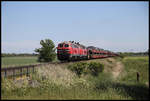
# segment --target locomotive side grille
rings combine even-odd
[[[67,53],[71,50],[67,49],[58,49],[58,51],[57,49],[58,53]]]

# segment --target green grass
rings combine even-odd
[[[147,56],[129,56],[124,58],[126,59],[124,60],[129,59],[133,59],[131,60],[136,59],[141,60],[142,59],[148,61],[149,57]]]
[[[127,82],[136,82],[136,73],[139,72],[140,74],[140,82],[142,83],[149,82],[149,57],[127,57],[123,59],[123,63],[125,67],[125,69],[124,67],[126,73],[125,77],[122,77],[121,80]]]
[[[31,87],[28,85],[24,84],[24,86],[20,88],[15,87],[15,85],[11,83],[11,80],[3,80],[2,85],[2,92],[1,90],[2,95],[2,99],[48,99],[50,100],[55,99],[59,100],[72,99],[86,99],[91,100],[89,99],[102,100],[139,100],[148,99],[149,97],[149,87],[144,83],[149,82],[149,68],[148,63],[149,65],[148,59],[150,58],[146,57],[126,57],[123,59],[119,58],[115,58],[116,60],[121,62],[124,64],[124,68],[122,73],[121,74],[119,79],[115,80],[113,78],[111,72],[107,72],[107,73],[103,72],[101,73],[97,76],[88,75],[80,77],[76,76],[75,75],[75,80],[73,84],[67,87],[62,84],[56,84],[48,79],[44,79],[36,73],[32,75],[32,80],[36,80],[40,83],[40,87]],[[136,81],[136,71],[140,72],[140,82]],[[61,75],[61,72],[64,72],[62,71],[55,71],[55,73]],[[59,81],[59,77],[55,79]],[[112,64],[110,61],[106,60]],[[105,69],[105,64],[104,67]]]
[[[132,97],[132,99],[140,100],[143,99],[148,99],[149,97],[149,85],[148,87],[149,83],[149,57],[147,56],[142,56],[144,57],[138,56],[140,57],[125,57],[122,61],[124,65],[124,70],[121,74],[120,76],[122,77],[118,80],[119,89],[123,87],[125,91],[126,91],[128,95]],[[138,83],[137,81],[137,77],[136,73],[139,72],[140,74],[140,79]],[[122,87],[120,86],[121,84],[122,86]]]
[[[19,56],[15,56],[17,57],[4,57],[0,58],[3,60],[1,60],[2,62],[1,66],[2,68],[7,67],[20,66],[33,64],[37,64],[41,63],[37,61],[38,59],[38,57],[36,56],[23,56],[25,57]],[[54,62],[58,62],[60,61],[56,58],[52,61]]]
[[[4,57],[0,58],[3,60],[1,60],[2,62],[2,68],[5,67],[13,66],[17,66],[26,65],[40,63],[38,62],[37,61],[37,57],[36,56],[33,56],[29,57]]]

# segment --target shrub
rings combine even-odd
[[[98,75],[101,71],[102,73],[104,69],[104,65],[96,62],[90,62],[89,65],[88,69],[89,68],[90,69],[90,73],[94,76],[98,76]]]
[[[126,55],[122,53],[121,52],[119,56],[123,59],[124,58],[125,58]]]
[[[83,62],[78,62],[80,63],[75,63],[71,65],[68,66],[69,69],[74,72],[80,77],[82,74],[88,74],[89,73],[93,75],[93,76],[97,76],[101,71],[102,73],[104,69],[104,65],[100,63],[94,62],[87,63]]]
[[[80,78],[81,74],[85,73],[85,70],[87,63],[79,62],[80,63],[75,63],[71,65],[68,66],[68,68],[74,72],[75,72]]]

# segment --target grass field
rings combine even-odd
[[[18,56],[14,57],[4,57],[0,58],[3,60],[1,60],[2,62],[1,66],[2,68],[7,67],[21,66],[26,65],[34,64],[38,64],[41,63],[37,61],[38,57],[36,56],[29,56],[31,57],[27,56],[21,57],[22,56]],[[54,62],[58,61],[57,58],[52,62]]]
[[[147,57],[125,57],[124,59],[118,58],[111,58],[90,60],[86,62],[90,62],[92,61],[99,62],[103,64],[104,64],[104,72],[99,74],[99,76],[94,77],[91,75],[81,76],[80,78],[68,69],[66,68],[68,64],[58,65],[51,65],[44,67],[38,68],[36,73],[31,76],[32,81],[34,81],[34,86],[38,84],[37,88],[32,86],[28,84],[30,83],[26,80],[22,83],[22,87],[19,88],[15,82],[14,84],[12,80],[3,80],[2,85],[1,96],[2,94],[2,99],[50,99],[48,100],[57,99],[61,100],[68,99],[86,99],[91,100],[89,99],[104,100],[139,100],[148,99],[149,97],[149,62],[149,58]],[[123,68],[118,72],[121,72],[115,80],[113,77],[112,72],[116,67],[118,62],[120,62],[123,64]],[[136,74],[137,70],[140,74],[140,80],[138,83],[136,80]]]
[[[31,64],[35,64],[40,62],[37,62],[37,57],[36,56],[32,56],[30,57],[4,57],[0,58],[2,59],[2,66],[0,67],[4,68],[2,67],[16,66],[26,65]]]
[[[124,58],[123,62],[125,66],[124,74],[125,74],[127,75],[121,78],[122,81],[131,82],[136,82],[136,73],[139,72],[140,74],[140,82],[143,83],[149,82],[149,57],[147,56],[143,57],[128,57]]]

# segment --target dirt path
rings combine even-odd
[[[116,79],[122,71],[123,69],[123,64],[121,62],[117,62],[115,66],[112,71],[113,77]]]

